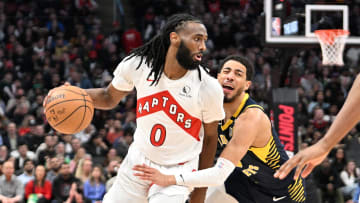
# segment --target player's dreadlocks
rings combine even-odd
[[[153,38],[144,45],[133,50],[130,54],[128,58],[129,59],[135,56],[141,56],[140,62],[136,69],[138,69],[142,63],[145,57],[145,64],[151,66],[151,70],[147,78],[148,80],[152,74],[154,76],[154,80],[151,85],[155,84],[155,85],[159,82],[160,77],[164,70],[165,61],[167,52],[170,45],[169,33],[176,32],[184,28],[187,22],[191,22],[202,23],[199,19],[191,15],[187,14],[175,14],[170,17],[167,22],[163,27],[160,33]],[[198,66],[199,75],[200,81],[201,79],[200,68]]]

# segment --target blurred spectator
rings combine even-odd
[[[26,98],[23,98],[24,94],[24,89],[20,88],[19,88],[15,90],[14,97],[10,98],[8,102],[7,101],[6,111],[8,115],[15,114],[17,107],[19,107],[22,102],[24,102],[30,105],[26,100]]]
[[[58,173],[62,164],[58,158],[56,157],[49,157],[47,158],[46,159],[46,170],[47,168],[46,180],[49,180],[52,184],[58,175]]]
[[[14,163],[16,174],[17,174],[21,173],[25,163],[25,160],[29,159],[31,160],[35,160],[35,153],[31,151],[28,150],[28,147],[26,143],[19,143],[18,150],[11,152],[11,156],[15,158],[15,162]]]
[[[339,173],[344,170],[346,165],[347,165],[347,162],[344,150],[343,148],[336,148],[335,151],[335,156],[333,162],[332,161],[331,166],[337,173],[341,174]]]
[[[329,159],[326,158],[321,164],[319,167],[315,168],[314,173],[314,178],[318,187],[320,188],[321,192],[322,203],[342,203],[344,202],[342,194],[339,188],[341,187],[341,181],[337,172],[332,168],[331,167]]]
[[[125,114],[125,118],[126,118],[124,122],[123,129],[129,129],[129,128],[133,130],[134,131],[135,131],[136,125],[136,113],[133,111],[127,111]]]
[[[325,116],[324,111],[322,108],[316,107],[318,108],[315,108],[313,113],[313,117],[310,121],[310,122],[317,130],[321,131],[325,130],[325,128],[329,126],[329,121],[327,120],[325,120]]]
[[[358,182],[357,187],[355,193],[352,199],[353,203],[359,203],[360,195],[360,186]]]
[[[30,115],[26,115],[23,120],[20,126],[19,125],[19,129],[18,132],[20,136],[24,136],[25,134],[29,133],[32,127],[30,126],[32,126],[36,123],[35,118],[34,116],[29,114]]]
[[[81,183],[84,183],[90,178],[92,169],[93,162],[89,159],[88,159],[85,158],[80,160],[77,169],[76,167],[75,177],[81,181]]]
[[[64,143],[60,142],[55,146],[55,148],[56,156],[60,156],[64,158],[65,159],[64,161],[68,163],[70,162],[70,158],[66,156],[65,150],[65,146]]]
[[[5,145],[1,145],[0,148],[0,162],[4,162],[4,161],[8,160],[9,156],[8,150],[6,146]]]
[[[115,148],[109,148],[111,149],[107,152],[105,161],[104,162],[102,165],[104,166],[109,165],[107,164],[113,160],[115,160],[119,158],[117,155],[117,152]]]
[[[98,8],[98,6],[95,0],[75,0],[75,4],[77,9],[82,10],[94,11],[94,10]]]
[[[122,125],[120,120],[114,120],[113,125],[109,127],[108,134],[107,132],[106,141],[107,139],[108,143],[113,144],[115,140],[123,136],[123,132],[124,133],[122,129]]]
[[[30,152],[31,151],[36,151],[40,144],[44,142],[45,137],[44,126],[41,124],[35,124],[30,122],[30,132],[25,135],[24,136],[25,142],[28,144]]]
[[[14,173],[15,170],[13,162],[9,161],[6,161],[3,165],[2,169],[3,173],[3,174],[0,178],[0,200],[5,203],[8,202],[20,202],[23,200],[24,192],[24,187],[20,180],[18,180]]]
[[[301,85],[304,89],[306,94],[311,94],[313,91],[315,86],[320,86],[320,82],[316,79],[315,74],[316,73],[310,70],[306,70],[306,72],[304,76],[300,79],[300,83]]]
[[[326,109],[328,109],[330,105],[326,102],[324,100],[324,92],[320,90],[315,93],[315,98],[310,103],[308,107],[308,112],[311,113],[312,113],[314,108],[317,107],[318,107],[325,110]]]
[[[208,7],[208,9],[212,14],[216,14],[220,12],[221,6],[220,0],[207,0],[205,1]]]
[[[114,143],[113,146],[116,150],[118,155],[122,158],[124,158],[126,155],[129,147],[133,141],[133,134],[134,132],[132,128],[128,128],[124,130],[124,135],[123,137],[119,137]]]
[[[120,159],[118,160],[113,160],[109,162],[105,169],[104,176],[107,180],[108,180],[116,176],[117,172],[118,168],[119,170],[120,164]]]
[[[74,157],[70,162],[69,164],[70,168],[70,171],[73,173],[75,173],[75,169],[78,167],[80,160],[84,159],[86,154],[86,152],[84,148],[82,147],[80,147],[77,151]]]
[[[14,122],[10,122],[7,126],[6,134],[3,136],[1,136],[2,140],[2,144],[0,145],[5,145],[11,151],[13,151],[17,149],[18,143],[21,138],[17,132],[16,124]]]
[[[82,144],[83,144],[87,142],[88,142],[92,135],[94,135],[96,132],[96,130],[94,125],[91,124],[83,130],[78,133],[74,134],[75,138],[79,139],[81,143]]]
[[[0,85],[1,99],[2,97],[6,105],[7,102],[8,104],[9,99],[13,98],[14,96],[13,94],[11,85],[13,81],[13,74],[9,71],[10,72],[5,72],[2,78],[1,77]]]
[[[78,150],[79,149],[81,148],[81,143],[80,139],[76,138],[72,138],[71,142],[72,150],[72,154],[69,156],[72,158],[74,157]]]
[[[70,196],[70,192],[72,188],[73,183],[78,183],[76,182],[80,181],[71,174],[69,165],[65,163],[63,163],[60,167],[58,176],[54,180],[52,185],[52,189],[53,203],[62,203],[66,201],[67,201]]]
[[[104,175],[106,179],[107,180],[105,186],[106,184],[106,191],[108,191],[114,183],[116,179],[117,172],[121,164],[122,160],[121,158],[117,158],[117,159],[110,162],[107,166],[105,170]]]
[[[90,178],[84,184],[84,197],[87,199],[91,200],[92,203],[96,203],[102,200],[105,193],[105,179],[103,175],[102,168],[102,167],[97,165],[93,167]]]
[[[57,33],[66,31],[65,30],[64,25],[60,22],[57,20],[57,17],[55,13],[51,13],[49,19],[49,20],[46,25],[47,28],[49,32],[49,34],[55,36],[56,34]]]
[[[360,171],[358,167],[357,169],[355,162],[351,160],[352,161],[349,161],[344,169],[344,170],[341,171],[340,176],[341,179],[344,185],[344,186],[340,188],[343,194],[346,199],[351,199],[355,194],[356,189],[357,185],[357,180],[360,174]]]
[[[65,202],[66,203],[90,203],[92,202],[84,198],[83,193],[78,183],[74,182],[71,186],[71,188],[69,192],[69,196]]]
[[[73,151],[71,143],[73,136],[70,134],[65,134],[61,136],[65,149],[65,153],[67,157],[68,156],[70,158],[72,158],[72,153]]]
[[[129,54],[132,49],[139,47],[143,44],[141,34],[135,27],[133,22],[130,22],[129,24],[129,28],[123,33],[122,38],[122,43],[126,54]]]
[[[34,164],[32,160],[28,159],[27,158],[24,162],[24,164],[23,173],[18,176],[17,178],[21,181],[24,186],[30,181],[34,179],[33,170],[34,172]]]
[[[50,157],[54,157],[56,154],[55,147],[57,143],[57,138],[56,136],[48,135],[45,138],[44,144],[43,142],[40,146],[39,146],[37,151],[38,155],[38,163],[42,165],[45,165],[46,160]]]
[[[104,160],[104,158],[108,150],[108,147],[103,140],[103,138],[98,134],[94,134],[86,144],[84,145],[87,153],[89,153],[93,158],[95,163],[102,163]]]
[[[70,75],[70,79],[67,81],[72,85],[77,86],[84,89],[92,88],[93,87],[92,83],[89,79],[88,76],[84,73],[85,72],[79,69],[81,68],[75,68],[75,70],[71,71]]]
[[[36,195],[37,197],[37,202],[40,203],[49,203],[51,199],[52,195],[52,186],[51,182],[45,179],[46,175],[46,171],[44,166],[42,165],[38,165],[35,170],[35,179],[28,182],[25,187],[25,199],[29,199],[30,195]]]

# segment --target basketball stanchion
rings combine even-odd
[[[336,29],[327,29],[325,30],[316,30],[315,33],[320,43],[322,52],[322,64],[325,65],[333,65],[342,66],[344,65],[343,58],[343,53],[347,37],[348,37],[350,33],[346,30]]]

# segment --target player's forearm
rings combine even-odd
[[[354,83],[344,104],[330,128],[323,139],[321,141],[329,150],[333,147],[360,121],[360,108],[358,107],[360,104],[360,75],[358,75]]]
[[[217,142],[217,136],[213,136],[204,139],[204,142],[201,154],[200,153],[199,164],[199,170],[202,169],[208,168],[214,165],[214,160],[216,152]]]
[[[98,109],[102,109],[106,110],[114,108],[116,104],[113,101],[111,97],[112,96],[108,94],[107,89],[108,88],[96,88],[92,89],[86,89],[86,92],[89,94],[93,101],[94,105],[94,107]]]
[[[100,109],[106,110],[113,109],[119,102],[122,98],[126,96],[127,93],[118,91],[113,88],[114,87],[108,86],[110,87],[103,88],[85,89],[85,91],[89,94],[93,101],[94,105],[95,108]],[[116,90],[116,94],[114,93]]]
[[[223,184],[228,177],[232,172],[234,170],[235,166],[232,162],[228,160],[223,158],[219,158],[215,166],[205,169],[194,172],[189,172],[181,174],[176,175],[172,178],[168,179],[172,185],[175,181],[177,185],[182,185],[190,187],[204,187],[215,186]]]
[[[215,121],[211,123],[204,124],[204,135],[205,133],[203,144],[202,151],[199,158],[199,169],[203,169],[208,168],[214,165],[214,160],[216,152],[217,144],[217,133],[218,121]]]
[[[205,169],[210,167],[213,166],[215,154],[216,154],[217,140],[217,123],[219,122],[212,122],[214,123],[205,124],[205,136],[203,145],[202,152],[200,155],[199,164],[199,170],[201,169]],[[204,202],[205,197],[206,193],[206,188],[199,188],[195,189],[191,195],[190,199],[190,203],[193,203]],[[202,186],[206,187],[206,185]]]

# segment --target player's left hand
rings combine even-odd
[[[155,184],[166,187],[164,186],[174,185],[176,184],[176,180],[174,176],[172,175],[167,175],[163,174],[159,171],[156,169],[143,164],[144,165],[135,165],[132,169],[140,173],[135,173],[133,174],[143,180],[151,181],[154,185]]]
[[[300,177],[300,173],[303,178],[306,178],[316,166],[320,164],[326,157],[329,152],[329,151],[328,147],[324,146],[323,145],[321,141],[319,141],[319,142],[299,152],[294,156],[285,162],[274,175],[275,178],[284,179],[291,171],[293,169],[296,167],[296,170],[293,179],[296,180]]]

